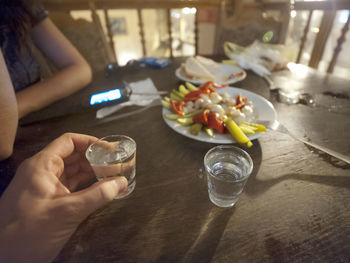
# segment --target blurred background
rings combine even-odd
[[[159,57],[171,57],[201,55],[209,56],[224,55],[223,42],[229,41],[246,47],[256,41],[274,44],[282,44],[288,46],[288,56],[290,61],[307,65],[324,72],[330,73],[345,78],[350,78],[350,60],[346,59],[350,48],[348,35],[350,0],[342,0],[217,0],[105,0],[39,0],[49,12],[52,20],[80,51],[91,65],[94,71],[102,70],[108,62],[116,62],[120,65],[125,65],[128,61],[146,56]]]

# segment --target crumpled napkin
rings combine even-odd
[[[154,93],[158,92],[153,82],[150,78],[149,78],[135,82],[129,83],[129,85],[131,88],[133,93],[131,95],[128,101],[112,106],[105,107],[100,109],[96,112],[96,117],[97,119],[101,119],[116,112],[117,111],[127,106],[133,106],[131,105],[142,106],[146,106],[150,104],[155,100],[160,99],[160,97],[161,96],[152,94],[153,95],[148,95],[145,93]],[[134,92],[137,93],[142,93],[146,95],[141,95],[133,94]]]
[[[229,57],[237,62],[239,66],[245,69],[251,70],[253,71],[260,76],[264,76],[272,74],[271,73],[266,67],[262,66],[259,59],[258,58],[248,54],[244,54],[243,53],[239,54],[230,54]]]

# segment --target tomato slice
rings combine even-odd
[[[188,93],[188,94],[185,95],[185,97],[184,101],[186,102],[190,101],[194,101],[198,99],[199,99],[201,94],[205,94],[208,95],[213,92],[217,92],[215,90],[211,88],[206,84],[207,85],[199,87],[199,89]]]
[[[245,106],[246,102],[247,102],[247,98],[243,96],[241,95],[243,94],[238,94],[240,95],[237,95],[236,99],[236,103],[235,107],[236,109],[240,109]]]
[[[209,110],[207,109],[200,113],[193,116],[192,119],[194,123],[200,123],[206,125],[208,124],[208,119],[207,115],[209,112]]]
[[[207,82],[204,84],[205,85],[198,88],[201,89],[203,92],[204,93],[208,95],[213,92],[216,92],[216,90],[212,88],[212,87],[214,83],[211,81]]]
[[[196,97],[185,98],[184,102],[193,101],[195,101],[201,98],[200,96],[196,96]]]
[[[194,100],[194,98],[198,98],[201,96],[199,95],[203,93],[202,92],[201,90],[198,90],[190,92],[189,93],[185,95],[185,100],[191,101],[189,100]]]
[[[209,112],[207,116],[208,118],[208,128],[210,128],[214,129],[218,131],[222,134],[225,132],[225,128],[223,120],[219,115],[218,113],[214,112]]]
[[[213,88],[209,87],[207,87],[203,86],[205,87],[200,87],[200,89],[201,89],[203,94],[209,95],[211,93],[216,92]]]
[[[184,116],[184,101],[174,101],[170,99],[170,104],[172,108],[175,113],[181,116]]]
[[[238,94],[240,95],[237,95],[236,100],[236,105],[242,104],[246,103],[247,99],[247,98],[242,95],[242,94]]]

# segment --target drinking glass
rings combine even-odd
[[[204,167],[207,175],[208,191],[211,202],[220,207],[232,207],[236,203],[253,168],[253,162],[248,153],[238,147],[223,145],[219,145],[209,150],[204,157]]]
[[[132,138],[124,135],[111,135],[102,138],[90,145],[86,151],[86,158],[90,163],[95,174],[98,180],[120,176],[124,176],[128,180],[128,185],[126,190],[118,194],[114,199],[121,199],[131,194],[135,187],[136,183],[136,143]]]

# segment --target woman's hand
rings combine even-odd
[[[67,133],[55,140],[40,152],[22,163],[18,169],[15,176],[0,200],[0,262],[49,262],[53,260],[76,229],[80,222],[91,213],[113,199],[117,194],[126,188],[127,180],[123,177],[96,182],[92,186],[79,191],[74,191],[90,182],[95,177],[91,167],[85,157],[85,152],[89,144],[95,141],[95,137],[84,135]]]

